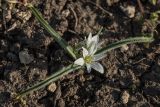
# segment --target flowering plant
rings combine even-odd
[[[90,32],[89,36],[86,41],[86,46],[82,47],[82,57],[81,57],[77,59],[75,58],[77,58],[76,54],[73,52],[75,52],[71,46],[56,32],[42,16],[40,12],[30,3],[23,2],[20,4],[24,4],[24,6],[28,7],[29,10],[32,11],[33,14],[36,18],[41,24],[44,28],[46,30],[52,35],[59,44],[72,58],[76,59],[77,60],[73,61],[75,62],[61,69],[54,73],[44,80],[36,84],[17,94],[16,99],[19,99],[24,96],[28,94],[33,91],[35,91],[41,88],[46,86],[52,82],[54,82],[63,76],[67,75],[69,73],[74,71],[78,69],[80,69],[84,66],[86,66],[88,72],[90,73],[92,68],[97,71],[101,73],[104,73],[104,69],[103,67],[98,61],[105,57],[107,52],[120,47],[127,44],[138,43],[147,42],[151,42],[155,39],[153,39],[153,35],[146,35],[142,37],[133,37],[116,42],[108,45],[100,49],[97,49],[100,47],[99,40],[99,34],[96,35],[92,37],[92,35]],[[16,1],[18,0],[6,0],[10,3],[20,3]]]
[[[92,37],[92,33],[90,33],[88,39],[86,41],[86,48],[84,47],[82,47],[82,51],[83,49],[82,54],[83,54],[82,57],[77,59],[77,60],[73,63],[77,65],[84,66],[84,64],[87,68],[88,73],[92,72],[91,71],[91,67],[92,68],[97,71],[101,73],[104,73],[104,71],[103,67],[100,63],[96,62],[104,57],[102,56],[98,56],[94,55],[97,51],[98,47],[99,49],[99,43],[98,45],[99,39],[99,35],[96,35]]]

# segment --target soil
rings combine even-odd
[[[41,26],[27,8],[21,5],[7,5],[4,1],[1,5],[2,7],[0,11],[0,58],[0,107],[19,107],[23,106],[28,107],[160,107],[160,39],[158,35],[160,32],[160,25],[156,26],[157,33],[155,33],[155,41],[149,44],[135,44],[129,45],[127,50],[121,48],[108,52],[107,57],[100,61],[103,65],[105,70],[105,74],[100,74],[93,70],[89,75],[85,70],[78,70],[58,80],[53,86],[57,87],[52,91],[48,90],[48,87],[45,87],[28,95],[23,99],[27,102],[24,106],[21,102],[12,101],[11,98],[14,94],[23,90],[30,86],[39,82],[59,69],[73,61],[54,40]],[[144,32],[150,32],[149,26],[145,26],[145,21],[142,22],[139,17],[142,15],[139,5],[135,0],[125,0],[123,1],[115,0],[50,0],[32,0],[33,5],[39,9],[44,17],[54,29],[60,33],[64,39],[68,41],[69,44],[73,46],[86,38],[91,31],[95,35],[101,27],[105,28],[100,36],[100,40],[103,41],[103,46],[122,39],[139,35]],[[144,19],[148,20],[150,13],[158,10],[158,6],[154,6],[148,2],[143,0],[142,5],[144,9]],[[19,52],[26,51],[31,56],[28,64],[21,64],[19,57]],[[124,7],[131,6],[135,8],[135,12],[130,13],[135,16],[131,18],[121,7]]]

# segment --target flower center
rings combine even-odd
[[[93,56],[86,56],[84,59],[85,63],[91,63],[93,58],[91,57]]]

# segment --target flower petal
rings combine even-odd
[[[83,47],[82,46],[83,52],[83,57],[86,57],[89,53],[87,49]]]
[[[91,46],[90,45],[92,41],[92,33],[90,33],[87,40],[87,48]]]
[[[88,45],[91,46],[87,48],[89,48],[89,54],[93,55],[97,50],[99,45],[98,44],[99,40],[99,36],[97,35],[95,36],[93,36],[90,44]]]
[[[97,54],[93,56],[93,61],[97,61],[102,59],[107,56],[105,55],[107,54],[102,54],[104,53],[100,54]]]
[[[74,64],[82,66],[83,64],[84,66],[84,59],[82,58],[77,59],[74,63]]]
[[[91,64],[91,68],[92,68],[97,71],[101,73],[104,73],[104,69],[103,66],[99,63],[97,62],[95,62]]]
[[[99,36],[97,35],[96,35],[92,37],[92,42],[94,42],[94,43],[98,44],[99,40]]]
[[[90,48],[89,49],[89,53],[90,55],[94,55],[94,54],[97,50],[98,46],[97,48],[98,45],[94,42],[92,42]]]
[[[89,73],[91,72],[91,65],[90,64],[86,64],[88,74]]]

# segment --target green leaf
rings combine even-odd
[[[150,0],[150,2],[154,5],[156,5],[157,1],[158,0]]]
[[[27,7],[31,10],[33,14],[36,18],[41,24],[44,28],[46,30],[53,36],[56,41],[57,42],[58,42],[61,47],[67,52],[69,53],[69,55],[75,59],[76,59],[76,56],[73,51],[72,47],[68,45],[66,41],[62,38],[61,38],[60,34],[55,31],[48,23],[45,19],[44,21],[44,19],[39,11],[33,6],[31,5],[33,4],[28,4]]]
[[[152,42],[154,40],[153,37],[130,37],[132,38],[125,39],[114,43],[110,44],[105,47],[101,49],[96,52],[96,55],[105,55],[107,52],[120,47],[127,44],[139,43],[146,42]]]
[[[72,64],[68,66],[64,68],[63,68],[60,70],[59,70],[55,73],[50,76],[44,80],[36,84],[31,87],[30,87],[27,89],[21,92],[17,95],[16,99],[18,99],[30,93],[31,92],[35,91],[48,85],[53,82],[54,82],[64,76],[71,72],[76,70],[82,67],[78,65],[74,65]]]

